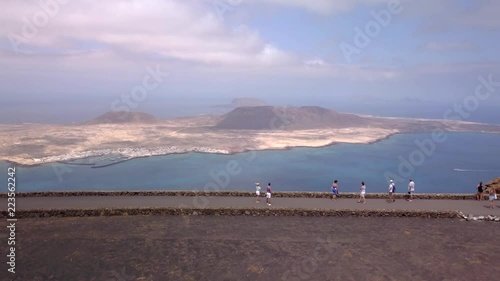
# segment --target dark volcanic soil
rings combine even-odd
[[[497,242],[500,231],[500,224],[488,222],[466,222],[442,219],[387,218],[262,217],[179,216],[105,217],[26,219],[18,221],[16,230],[17,250],[16,274],[7,273],[6,265],[7,239],[3,231],[0,238],[3,261],[0,268],[0,280],[211,280],[357,280],[494,280],[500,276],[500,247]]]

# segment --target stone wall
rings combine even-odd
[[[41,210],[20,210],[16,211],[16,219],[31,218],[62,217],[81,217],[104,216],[124,216],[141,215],[145,216],[156,215],[184,215],[191,216],[204,215],[227,216],[295,216],[318,217],[322,216],[331,217],[403,217],[426,218],[460,218],[460,213],[453,211],[419,211],[397,210],[350,210],[346,209],[340,210],[324,209],[264,209],[242,208],[207,208],[203,209],[197,208],[103,208],[99,209],[63,209]],[[7,215],[7,211],[1,211],[0,217],[4,219]]]
[[[79,196],[221,196],[244,197],[251,197],[255,196],[255,192],[237,191],[215,191],[211,192],[197,191],[64,191],[60,192],[50,191],[44,192],[22,192],[16,193],[16,197],[56,197]],[[415,199],[429,199],[438,200],[442,199],[455,200],[475,200],[475,194],[421,194],[417,193],[413,195]],[[295,198],[331,198],[332,194],[329,192],[273,192],[273,197],[276,198],[290,197]],[[384,199],[388,198],[388,193],[366,193],[366,199]],[[358,198],[359,194],[357,193],[340,193],[340,198]],[[404,193],[396,193],[394,198],[399,199],[405,198],[406,194]],[[7,193],[0,193],[0,198],[7,198]],[[262,192],[262,196],[265,197],[265,192]]]

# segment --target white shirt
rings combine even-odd
[[[389,192],[393,192],[394,190],[394,183],[391,183],[389,186]]]
[[[415,183],[412,181],[411,180],[408,186],[408,190],[411,192],[413,192],[415,187]]]

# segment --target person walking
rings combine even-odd
[[[358,203],[362,203],[365,204],[366,202],[365,196],[366,190],[366,186],[364,182],[361,183],[360,192],[360,197],[358,201]]]
[[[477,188],[476,200],[482,201],[483,194],[484,190],[483,187],[483,183],[481,182],[477,185],[476,189]]]
[[[489,207],[490,209],[494,209],[494,200],[498,199],[497,198],[495,187],[490,187],[489,190]]]
[[[413,199],[413,195],[415,188],[415,184],[413,180],[411,179],[409,180],[408,189],[408,199],[407,199],[410,203]]]
[[[333,193],[332,198],[333,201],[337,201],[336,200],[338,196],[338,181],[336,180],[334,180],[334,182],[331,187],[332,193]]]
[[[266,195],[266,202],[268,206],[271,206],[271,196],[272,192],[271,187],[271,183],[268,183]]]
[[[261,188],[259,183],[256,183],[256,203],[260,203],[260,194]]]
[[[393,180],[390,180],[389,189],[388,188],[389,194],[389,200],[388,202],[390,203],[395,202],[394,195],[396,188]]]

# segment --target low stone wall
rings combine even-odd
[[[57,197],[80,196],[221,196],[244,197],[251,197],[255,196],[255,192],[239,191],[215,191],[211,192],[197,191],[62,191],[60,192],[50,191],[44,192],[22,192],[16,193],[16,197]],[[280,198],[287,197],[296,198],[331,198],[332,194],[329,192],[273,192],[273,198]],[[453,200],[475,200],[475,194],[418,194],[418,193],[414,195],[414,199],[429,199],[438,200],[442,199]],[[388,199],[388,194],[386,193],[366,193],[366,199]],[[340,193],[340,198],[358,198],[360,194],[356,193]],[[396,193],[394,197],[397,199],[403,199],[407,195],[404,193]],[[0,198],[7,198],[7,193],[0,193]],[[262,196],[265,197],[265,192],[262,192]]]
[[[18,210],[16,213],[16,219],[31,218],[64,217],[82,217],[105,216],[128,216],[141,215],[145,216],[156,215],[182,215],[193,216],[204,215],[227,216],[278,216],[331,217],[402,217],[425,218],[461,218],[460,213],[453,211],[418,211],[396,210],[351,210],[345,209],[341,210],[305,209],[264,209],[242,208],[207,208],[203,209],[197,208],[103,208],[99,209],[63,209],[41,210]],[[7,218],[7,211],[1,211],[0,218]]]

